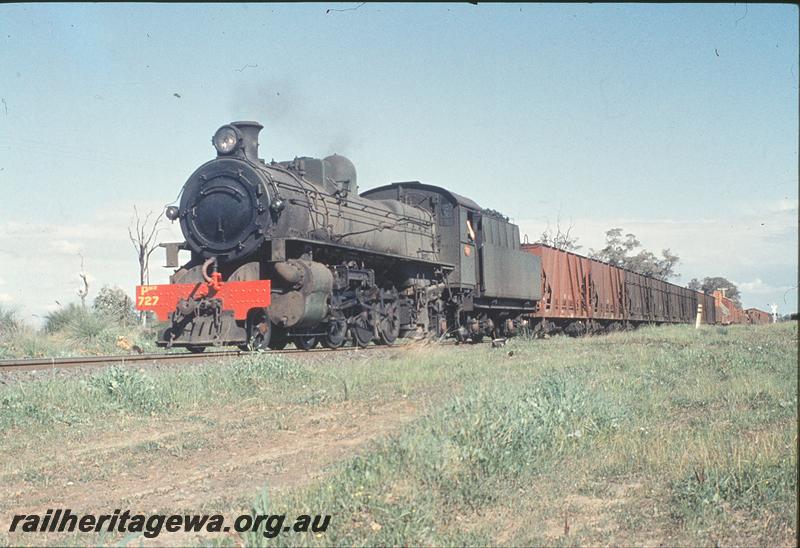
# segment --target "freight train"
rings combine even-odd
[[[157,344],[164,347],[184,347],[196,353],[210,346],[237,346],[250,349],[283,348],[289,343],[307,350],[319,344],[335,349],[349,341],[354,345],[392,344],[400,337],[453,337],[460,341],[513,336],[522,330],[538,333],[555,331],[588,332],[646,323],[693,323],[700,303],[704,322],[714,324],[716,308],[709,296],[552,248],[521,245],[519,228],[503,215],[444,188],[415,181],[392,183],[359,194],[355,167],[347,158],[335,154],[325,158],[297,157],[289,161],[267,163],[259,157],[258,135],[263,126],[256,122],[234,122],[220,127],[211,139],[217,156],[199,167],[184,184],[178,204],[165,208],[168,219],[179,222],[185,241],[166,244],[167,267],[176,268],[169,284],[137,286],[136,308],[153,313],[168,326],[159,332]],[[190,261],[180,266],[179,251],[189,251]]]

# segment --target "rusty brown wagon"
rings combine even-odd
[[[535,329],[547,331],[558,330],[576,334],[641,323],[693,323],[699,310],[702,323],[715,324],[715,310],[713,297],[696,291],[614,266],[610,264],[542,244],[523,244],[521,249],[540,258],[542,271],[541,280],[541,298],[532,317]]]

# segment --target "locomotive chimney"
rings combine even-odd
[[[238,121],[230,124],[239,130],[242,136],[243,149],[246,157],[252,162],[258,162],[258,136],[263,127],[260,123],[252,121]]]

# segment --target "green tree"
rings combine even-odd
[[[641,243],[634,234],[628,233],[623,237],[621,228],[612,228],[606,232],[606,246],[599,250],[590,249],[590,257],[595,259],[651,277],[662,280],[666,280],[679,275],[675,270],[680,258],[669,249],[663,249],[660,258],[650,251],[642,249],[634,254],[634,250],[641,247]]]
[[[740,293],[736,285],[723,277],[717,276],[715,277],[706,277],[701,281],[694,278],[687,284],[687,288],[713,295],[714,290],[725,289],[725,296],[741,307]]]

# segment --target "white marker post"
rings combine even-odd
[[[699,329],[701,324],[703,304],[698,302],[695,329]]]

